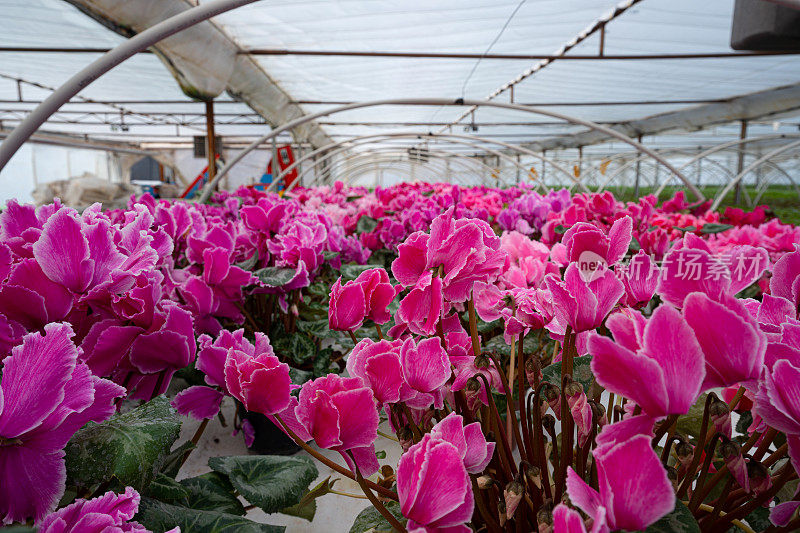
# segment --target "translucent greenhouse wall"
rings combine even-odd
[[[38,185],[80,176],[86,174],[113,182],[123,181],[120,163],[117,157],[110,153],[94,150],[88,150],[34,143],[26,143],[15,155],[4,170],[3,177],[0,181],[0,207],[4,207],[10,199],[15,199],[21,203],[33,201],[33,191]]]

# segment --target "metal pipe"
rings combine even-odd
[[[354,147],[370,143],[359,143],[350,145],[343,146],[325,154],[323,157],[316,161],[314,163],[309,169],[304,169],[301,175],[305,175],[308,171],[318,165],[320,162],[330,158]],[[476,144],[459,141],[458,143],[489,151],[501,155],[503,155],[496,151],[487,149]],[[286,190],[286,192],[290,192],[297,182],[296,179]],[[465,155],[453,152],[449,152],[454,156],[463,157],[470,157]],[[400,147],[386,147],[397,151]],[[286,172],[290,172],[290,167],[287,167]],[[454,139],[450,142],[456,142]],[[438,153],[442,153],[441,151],[437,151]],[[432,151],[427,152],[432,154]],[[318,179],[315,183],[319,181]]]
[[[487,170],[493,170],[491,167],[473,158],[449,152],[439,151],[429,151],[429,155],[443,159],[452,158],[453,161],[468,162],[478,165],[482,169]],[[375,153],[380,154],[395,149],[391,147],[385,147],[385,149],[374,149],[374,150],[351,155],[343,159],[343,161],[335,161],[326,170],[329,175],[335,171],[337,165],[346,163],[352,159],[360,157],[365,158]],[[388,152],[391,153],[397,153],[398,157],[407,156],[407,152]],[[305,175],[313,166],[309,169],[305,169],[301,175]],[[314,166],[326,160],[322,160],[315,162]],[[410,159],[407,160],[415,165],[417,164]],[[286,192],[289,192],[292,188],[288,188]],[[373,160],[368,158],[367,163]]]
[[[741,148],[741,143],[740,145],[737,162],[737,175],[741,173],[744,166],[744,152]],[[740,130],[740,140],[744,140],[747,136],[747,128],[748,124],[746,120],[742,120]],[[735,198],[734,202],[738,205],[741,199],[741,183],[737,181],[735,191]]]
[[[139,52],[172,35],[214,16],[259,0],[211,0],[167,19],[151,27],[119,45],[93,62],[73,76],[54,92],[16,127],[12,133],[0,146],[0,172],[4,168],[11,158],[28,138],[55,112],[65,103],[98,78],[122,62]]]
[[[800,137],[800,134],[774,134],[755,137],[749,137],[745,139],[737,139],[713,146],[698,154],[692,158],[679,168],[683,169],[687,167],[695,161],[699,159],[704,158],[712,154],[730,147],[748,143],[776,139]],[[657,197],[669,183],[672,178],[668,176],[660,186],[658,190],[654,193]]]
[[[208,178],[209,180],[213,179],[216,174],[216,147],[215,136],[214,113],[214,105],[213,100],[205,101],[206,129],[207,140],[206,147],[208,162]]]
[[[375,134],[360,136],[330,144],[320,148],[300,159],[285,169],[278,178],[282,178],[297,166],[307,159],[327,150],[344,144],[353,143],[361,140],[383,138],[401,138],[405,137],[430,138],[442,138],[454,143],[453,139],[474,140],[492,144],[496,144],[515,151],[541,160],[550,164],[572,180],[575,181],[575,177],[559,164],[545,157],[530,150],[508,143],[474,135],[466,135],[447,133],[437,134],[429,133],[423,134],[412,132],[392,132],[394,133]],[[493,154],[503,157],[508,157],[498,152],[492,151]],[[522,169],[528,171],[523,166]]]
[[[570,123],[582,125],[588,128],[602,132],[609,136],[616,138],[651,156],[673,173],[681,180],[698,200],[703,200],[704,196],[680,171],[651,149],[644,146],[628,136],[605,126],[600,125],[593,122],[548,110],[506,103],[492,101],[432,98],[422,98],[420,99],[390,99],[352,104],[325,110],[298,118],[274,129],[266,135],[255,141],[234,157],[206,187],[201,195],[200,200],[205,202],[209,197],[217,181],[250,152],[263,142],[284,132],[321,117],[355,109],[385,105],[427,105],[489,107],[501,108],[542,115],[560,119]]]
[[[798,51],[771,50],[767,51],[679,53],[655,54],[626,54],[608,55],[603,53],[604,32],[601,28],[601,46],[598,55],[589,54],[585,55],[502,54],[452,53],[397,51],[320,50],[306,49],[295,49],[263,48],[243,49],[238,51],[238,55],[267,56],[318,56],[406,58],[431,59],[463,59],[472,60],[477,59],[500,60],[580,60],[631,60],[694,59],[766,56],[795,55],[800,54]],[[112,49],[100,47],[39,47],[1,46],[0,53],[51,53],[88,54],[107,53]],[[147,49],[138,53],[153,53]]]
[[[726,195],[732,187],[739,183],[743,176],[762,163],[769,160],[773,157],[791,149],[800,146],[800,141],[796,141],[794,142],[783,146],[772,151],[757,159],[745,168],[719,192],[711,206],[712,211],[717,209]]]
[[[374,161],[373,159],[369,159],[358,163],[351,168],[346,168],[342,171],[349,174],[339,175],[343,182],[348,183],[351,181],[350,176],[360,175],[353,171],[359,171],[363,168],[365,172],[372,168]],[[409,177],[414,177],[414,171],[413,162],[406,159],[397,158],[393,158],[387,155],[377,159],[378,163],[392,163],[403,164],[409,167]],[[478,178],[477,172],[467,166],[467,160],[461,159],[445,159],[445,163],[449,161],[462,165],[465,171],[472,173]],[[433,169],[438,171],[439,179],[456,178],[455,174],[446,175],[449,165],[445,164],[444,168],[434,166]],[[461,184],[467,184],[462,180],[456,180]],[[470,163],[475,163],[475,160],[469,160]],[[429,163],[436,161],[432,159]]]

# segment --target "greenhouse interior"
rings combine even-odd
[[[0,0],[0,361],[0,530],[4,533],[154,533],[305,532],[770,533],[800,531],[800,0],[456,0],[390,2],[383,0]]]

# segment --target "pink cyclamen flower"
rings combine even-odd
[[[438,337],[431,337],[423,340],[416,344],[412,338],[406,339],[401,348],[401,357],[403,376],[410,387],[417,391],[424,393],[434,392],[444,385],[451,376],[450,362],[447,354]]]
[[[712,255],[707,243],[693,234],[687,234],[664,258],[662,269],[657,288],[657,292],[663,300],[681,308],[684,300],[691,292],[702,292],[715,300],[726,294],[734,295],[760,278],[769,263],[769,257],[766,249],[749,246],[738,246],[733,248],[725,259]]]
[[[772,271],[772,277],[770,280],[770,293],[774,296],[786,299],[793,304],[795,310],[800,309],[800,245],[795,244],[795,251],[783,255],[775,264]]]
[[[427,532],[439,531],[443,530],[466,533],[471,530],[464,524],[471,520],[474,509],[474,500],[469,475],[463,463],[462,455],[457,447],[449,442],[435,438],[426,433],[421,441],[411,447],[400,459],[397,470],[397,481],[398,493],[402,514],[409,519],[407,527],[410,531],[419,528]]]
[[[597,447],[593,452],[597,465],[599,492],[591,487],[570,467],[567,478],[567,491],[571,501],[594,520],[596,525],[605,521],[609,530],[622,529],[636,531],[643,530],[674,509],[675,495],[670,481],[658,457],[653,450],[648,436],[640,435],[618,444]]]
[[[419,232],[410,235],[405,242],[398,246],[398,257],[392,264],[392,271],[396,279],[405,287],[414,286],[419,287],[421,278],[427,273],[441,269],[441,293],[448,302],[463,302],[469,299],[472,284],[476,281],[494,282],[508,267],[509,261],[507,253],[500,249],[500,241],[486,221],[474,219],[456,219],[452,207],[432,221],[429,235]]]
[[[787,360],[779,360],[771,368],[765,370],[757,393],[753,414],[761,417],[766,424],[786,434],[788,446],[788,454],[795,469],[800,471],[800,401],[800,369]]]
[[[586,260],[592,260],[602,259],[606,267],[618,262],[625,255],[631,242],[633,221],[628,215],[615,221],[609,230],[607,234],[595,225],[585,222],[578,222],[567,230],[563,237],[562,242],[566,248],[566,257],[569,262],[578,262]]]
[[[636,307],[641,307],[647,304],[654,296],[657,286],[660,273],[660,269],[651,256],[647,255],[642,249],[637,254],[631,258],[630,263],[623,269],[619,270],[625,289],[627,306]]]
[[[179,393],[172,403],[179,413],[197,418],[213,418],[218,412],[224,393],[234,397],[243,403],[248,410],[265,414],[272,414],[283,410],[288,406],[291,383],[288,372],[288,365],[279,362],[266,335],[255,332],[255,345],[244,337],[244,329],[232,332],[223,330],[214,342],[208,335],[200,335],[199,340],[200,349],[196,365],[198,369],[205,374],[205,381],[209,386],[192,386]]]
[[[340,277],[332,286],[328,313],[329,317],[329,326],[331,330],[346,331],[353,331],[361,327],[367,311],[366,297],[364,291],[364,287],[359,283],[349,282],[342,285]]]
[[[401,360],[401,348],[404,342],[400,339],[393,341],[383,340],[376,342],[369,339],[364,339],[357,344],[347,358],[347,370],[349,375],[360,378],[364,384],[370,387],[376,399],[380,404],[395,403],[413,398],[417,393],[404,381]]]
[[[444,307],[441,278],[432,276],[430,272],[425,272],[414,287],[403,299],[400,303],[397,315],[398,322],[405,323],[412,332],[421,335],[431,335],[435,333],[437,323],[441,319]]]
[[[467,471],[471,474],[481,473],[487,466],[491,459],[495,449],[495,443],[486,441],[478,421],[464,426],[462,416],[452,413],[432,427],[430,433],[431,437],[449,442],[457,448]]]
[[[382,268],[374,268],[362,272],[353,282],[362,285],[365,297],[365,308],[366,314],[365,318],[371,320],[377,324],[384,324],[390,320],[391,316],[387,308],[401,289],[400,285],[396,288],[391,285],[387,272]]]
[[[739,383],[755,383],[759,377],[763,366],[767,343],[765,335],[759,328],[757,323],[740,300],[728,295],[721,296],[719,301],[715,301],[704,293],[696,292],[688,295],[684,301],[683,315],[694,333],[703,351],[705,358],[706,374],[702,389],[706,390],[718,387],[725,387]]]
[[[114,413],[114,399],[123,395],[125,390],[112,382],[93,376],[87,365],[79,361],[80,352],[71,340],[73,333],[69,324],[48,324],[43,335],[37,332],[28,334],[3,362],[2,380],[0,384],[0,523],[24,521],[32,517],[37,521],[55,507],[65,488],[66,472],[63,449],[74,433],[90,421],[101,423]]]
[[[351,453],[355,456],[356,464],[365,477],[374,474],[379,468],[374,448],[379,420],[375,399],[370,388],[365,386],[359,377],[345,378],[335,374],[331,374],[305,383],[300,390],[299,398],[291,398],[289,406],[279,414],[281,419],[300,439],[307,441],[313,439],[319,447],[339,451],[352,468]]]
[[[101,496],[90,500],[79,499],[70,505],[52,513],[39,522],[37,526],[39,533],[108,533],[112,532],[125,533],[150,533],[145,527],[132,520],[138,509],[140,501],[140,493],[128,486],[123,494],[117,494],[110,491]],[[177,527],[166,533],[179,533],[181,529]]]
[[[578,512],[561,503],[553,509],[553,533],[587,533],[586,526],[582,517]],[[599,516],[592,521],[593,525],[589,533],[608,533],[609,529],[606,522],[605,512],[605,508],[598,508],[598,514]]]
[[[230,394],[241,402],[248,411],[269,415],[282,411],[288,406],[291,390],[291,382],[288,365],[280,362],[274,354],[267,337],[260,332],[256,332],[256,353],[250,354],[237,350],[230,351],[227,358],[224,369],[226,387]]]
[[[565,272],[563,281],[553,274],[546,276],[545,281],[552,295],[553,311],[557,320],[565,325],[570,325],[575,333],[590,330],[598,327],[624,294],[624,287],[621,281],[610,271],[602,266],[593,272],[589,281],[585,280],[575,263],[570,263]]]
[[[593,357],[590,367],[598,382],[609,390],[636,402],[644,413],[654,418],[663,417],[673,414],[685,414],[697,398],[706,373],[704,356],[694,333],[680,313],[674,308],[665,303],[657,308],[644,327],[639,346],[636,336],[621,338],[616,342],[592,332],[588,342],[589,352]]]

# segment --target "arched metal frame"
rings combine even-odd
[[[345,144],[339,143],[340,147],[325,154],[322,158],[315,160],[312,168],[338,154],[355,147],[382,141],[391,138],[417,138],[418,134],[388,134],[384,135],[377,135],[363,136]],[[439,137],[440,139],[450,143],[468,146],[485,152],[509,163],[524,173],[529,174],[529,169],[513,158],[501,152],[461,139],[460,136],[453,139],[445,138],[447,135]],[[278,176],[278,181],[294,167],[290,165],[285,172]],[[287,193],[297,184],[299,180],[295,180],[287,189]],[[395,146],[391,148],[402,150],[402,147]],[[302,160],[298,160],[293,165],[298,165]],[[465,155],[458,152],[452,152],[452,154]],[[308,155],[301,159],[310,159]],[[366,142],[356,142],[362,140]]]
[[[446,151],[434,151],[427,152],[432,156],[440,160],[444,160],[448,158],[455,162],[465,163],[467,162],[478,165],[483,171],[492,173],[497,170],[479,160],[465,155]],[[349,161],[356,158],[366,158],[378,154],[387,153],[391,154],[393,153],[400,157],[409,155],[403,151],[398,151],[396,147],[384,147],[386,148],[352,154],[337,163],[340,164],[345,164]],[[422,166],[428,163],[418,163],[411,160],[412,159],[406,159],[413,165]],[[300,177],[314,167],[310,167],[301,173],[295,183],[299,182]],[[286,192],[290,192],[291,189],[287,188]],[[365,159],[365,163],[370,161]]]
[[[393,133],[374,134],[359,136],[327,145],[303,156],[278,175],[278,181],[294,168],[302,162],[320,153],[343,144],[350,143],[364,139],[391,138],[419,138],[423,141],[427,139],[455,139],[474,140],[497,145],[540,160],[551,165],[560,172],[568,176],[572,181],[577,183],[577,178],[555,161],[542,155],[520,146],[493,139],[472,135],[465,135],[448,133],[391,132]],[[506,156],[513,164],[519,168],[519,164],[512,158]],[[528,168],[524,168],[525,172],[529,172]],[[291,190],[292,184],[287,190]],[[480,149],[489,150],[482,147]]]
[[[350,110],[386,105],[422,105],[494,107],[547,116],[602,132],[614,138],[618,139],[651,156],[680,179],[697,199],[703,200],[704,196],[678,169],[651,149],[631,138],[611,128],[589,121],[573,117],[553,111],[514,104],[490,101],[476,100],[429,98],[419,99],[390,99],[356,103],[341,106],[300,117],[281,126],[253,142],[229,161],[226,165],[205,187],[198,201],[207,201],[220,179],[226,175],[230,169],[257,147],[284,132],[316,119]],[[277,185],[277,181],[273,181],[268,190]]]
[[[361,171],[362,169],[366,172],[375,168],[376,159],[372,159],[361,162],[349,168],[343,170],[348,173],[343,177],[342,181],[346,183],[349,181],[348,176],[354,171]],[[409,170],[408,176],[411,177],[413,173],[410,170],[414,163],[407,159],[400,157],[392,157],[387,154],[377,159],[377,163],[387,163],[408,166]],[[444,178],[448,170],[442,163],[440,159],[431,160],[433,170],[438,172],[439,178]],[[452,163],[463,166],[463,172],[475,172],[476,169],[469,168],[466,164],[475,162],[474,159],[463,159],[454,159]],[[459,180],[459,184],[465,184],[463,181]],[[392,167],[394,170],[398,167]]]
[[[711,210],[716,210],[726,195],[747,173],[756,168],[765,161],[769,161],[773,157],[794,148],[800,147],[800,140],[799,140],[778,148],[766,154],[750,164],[745,168],[719,192],[711,206]]]
[[[736,146],[753,142],[768,140],[774,140],[784,138],[791,138],[800,137],[800,134],[774,134],[733,140],[717,145],[699,153],[684,164],[681,168],[682,169],[697,161],[717,152]],[[668,175],[655,194],[658,196],[669,183],[671,179]]]
[[[631,167],[634,163],[645,161],[649,158],[645,156],[639,156],[624,163],[624,164],[607,175],[605,181],[600,185],[598,187],[595,192],[603,192],[613,179]],[[680,166],[681,171],[685,169],[692,163],[700,161],[710,162],[724,171],[728,175],[728,179],[733,179],[733,174],[719,162],[713,159],[702,159],[692,158],[691,161]],[[661,151],[661,153],[681,153],[685,152],[685,149],[681,148]],[[663,184],[654,194],[658,196],[664,188]]]
[[[354,147],[363,145],[369,143],[360,143],[338,148],[326,154],[321,158],[315,160],[309,169],[305,169],[300,175],[304,175],[311,169],[315,168],[321,163]],[[470,157],[466,155],[456,152],[447,152],[454,156],[463,157]],[[295,180],[287,189],[287,192],[291,190],[299,180]],[[394,146],[389,147],[393,150],[402,151],[402,147]],[[492,150],[493,153],[509,159],[512,159],[496,151]],[[480,145],[470,143],[466,145],[481,149]],[[366,152],[361,152],[358,154],[369,154],[372,149]],[[318,180],[313,184],[316,184],[320,181]],[[475,158],[470,158],[474,160],[479,161]],[[516,164],[517,161],[511,160]],[[441,151],[437,151],[438,153],[442,153]],[[429,150],[427,153],[431,153]]]
[[[392,165],[390,168],[395,171],[399,171],[405,167],[405,174],[409,179],[413,177],[418,178],[414,172],[412,161],[398,157],[391,157],[387,154],[382,157],[377,159],[377,163]],[[376,161],[364,161],[344,170],[347,174],[341,177],[343,182],[348,183],[349,179],[348,177],[351,173],[356,172],[360,175],[374,169]],[[432,172],[431,176],[440,179],[446,179],[447,167],[441,164],[441,160],[430,166]],[[465,162],[459,160],[458,165],[464,165],[463,171],[470,172],[476,169],[467,169]],[[458,184],[465,184],[465,182],[459,179]]]
[[[25,117],[0,145],[0,172],[19,149],[60,107],[101,76],[129,58],[166,38],[215,16],[245,5],[253,3],[259,0],[211,0],[164,20],[116,46],[70,78]]]

